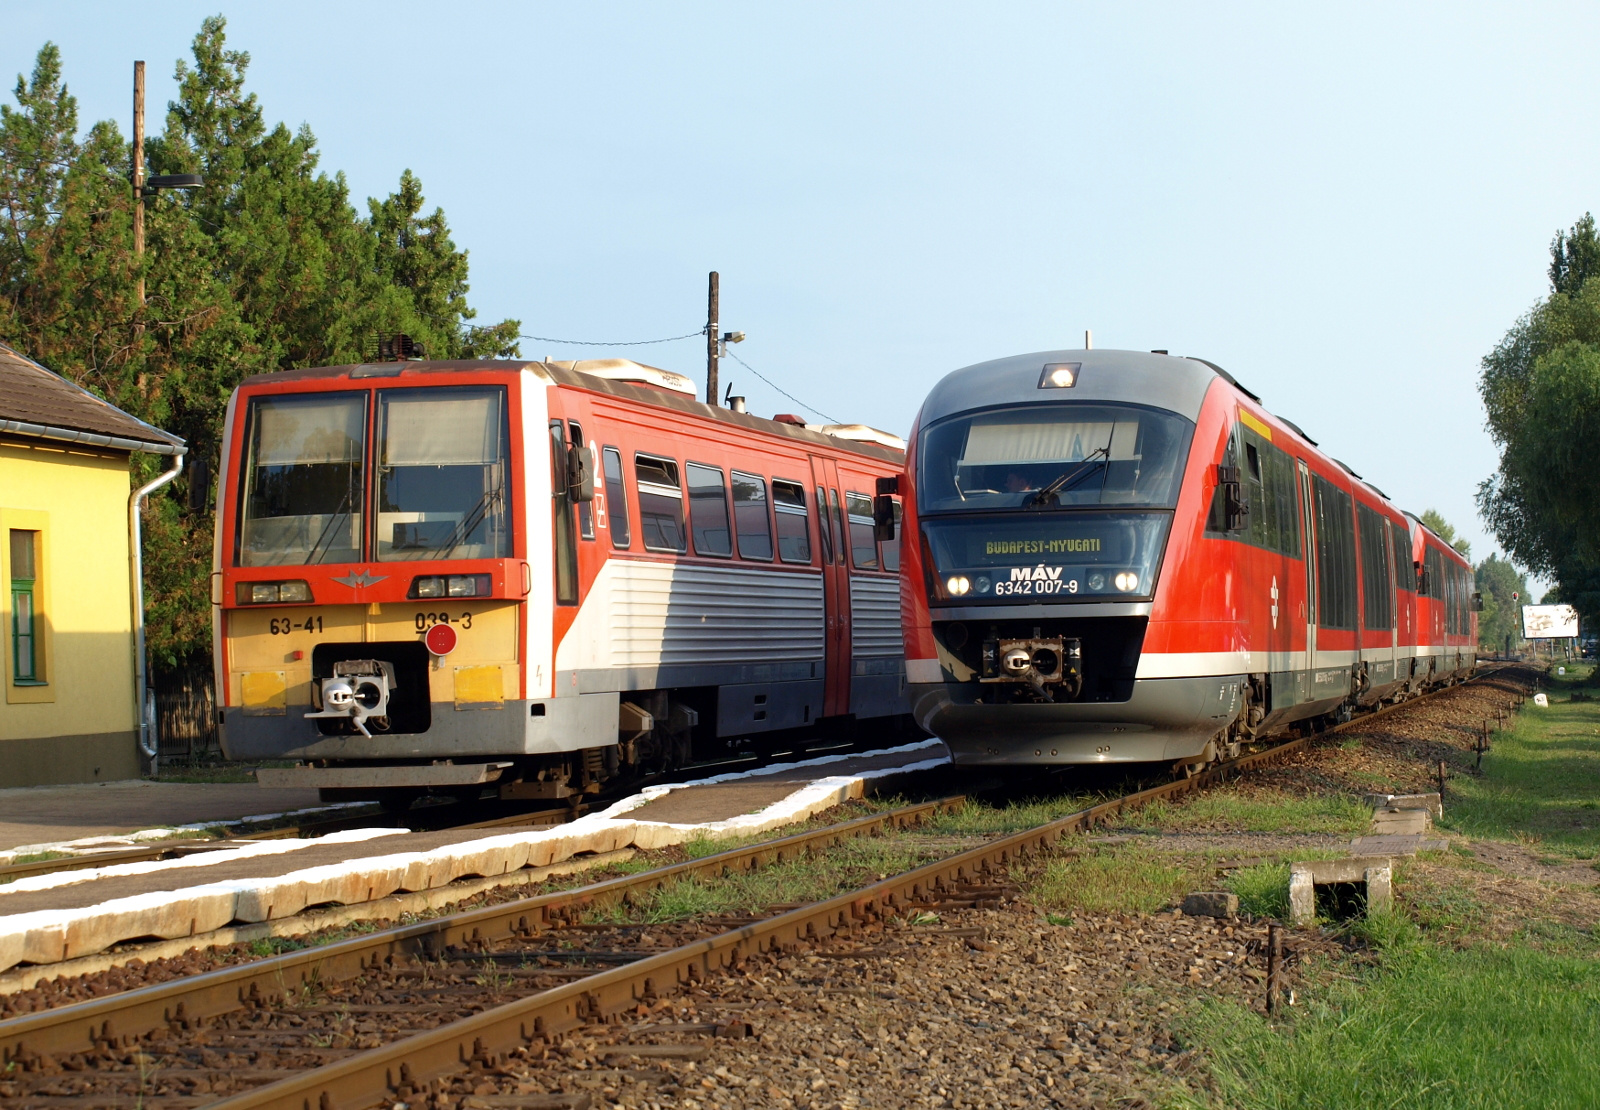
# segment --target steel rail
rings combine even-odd
[[[1051,847],[1052,843],[1158,799],[1193,792],[1301,749],[1312,741],[1366,725],[1379,716],[1444,692],[1445,687],[1368,713],[1348,722],[1222,763],[1199,774],[1118,797],[853,891],[591,976],[213,1103],[217,1110],[354,1110],[484,1061],[492,1062],[531,1040],[633,1007],[642,999],[694,982],[750,953],[790,948],[805,941],[844,934]],[[882,828],[910,825],[960,799],[943,799],[608,882],[473,911],[118,995],[0,1022],[0,1061],[127,1044],[162,1023],[191,1024],[211,1015],[259,1004],[312,983],[355,976],[396,956],[430,957],[461,946],[533,934],[590,908],[608,905],[681,877],[755,867]],[[1487,670],[1466,682],[1496,674]]]
[[[588,909],[608,906],[690,876],[719,877],[727,872],[753,870],[884,830],[918,824],[964,801],[959,795],[903,807],[657,869],[560,892],[549,893],[464,912],[35,1013],[0,1021],[0,1067],[19,1056],[82,1052],[108,1042],[122,1042],[172,1022],[192,1022],[257,1004],[312,984],[353,978],[396,957],[431,956],[453,946],[538,932]]]
[[[462,1071],[476,1061],[492,1067],[532,1041],[636,1007],[643,1000],[693,984],[753,953],[789,950],[805,942],[840,937],[966,882],[993,875],[1013,862],[1048,851],[1058,841],[1153,801],[1195,791],[1303,748],[1313,740],[1369,723],[1376,717],[1442,692],[1446,688],[1371,711],[1352,721],[1223,763],[1202,773],[1122,796],[828,899],[508,1003],[213,1103],[209,1110],[358,1110],[424,1088],[432,1081]]]

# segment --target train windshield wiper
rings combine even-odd
[[[1027,509],[1058,506],[1059,500],[1058,495],[1087,472],[1099,456],[1102,466],[1108,466],[1109,458],[1109,447],[1103,446],[1089,453],[1073,470],[1067,472],[1023,501],[1021,507]]]

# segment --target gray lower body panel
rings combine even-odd
[[[719,737],[752,735],[776,730],[801,727],[814,722],[821,713],[824,702],[824,680],[732,685],[719,687],[717,703],[717,733]]]
[[[311,706],[290,706],[284,716],[246,716],[238,707],[226,710],[221,731],[223,751],[232,760],[297,760],[490,759],[521,755],[556,754],[618,742],[618,695],[612,692],[536,700],[509,700],[496,709],[457,710],[452,703],[433,703],[431,728],[425,733],[324,736],[319,732],[316,720],[303,717]]]
[[[1245,675],[1136,680],[1131,698],[1123,702],[1074,702],[1055,704],[974,704],[974,698],[994,695],[976,684],[914,684],[908,688],[916,722],[945,742],[957,764],[1060,764],[1174,762],[1198,756],[1212,739],[1229,725],[1239,711]]]

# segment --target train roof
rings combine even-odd
[[[296,369],[249,376],[241,385],[252,386],[298,381],[393,379],[466,372],[534,372],[550,383],[588,390],[797,441],[853,452],[896,465],[903,463],[904,451],[884,443],[898,438],[878,431],[871,439],[861,435],[862,425],[828,425],[830,431],[788,423],[706,404],[685,393],[672,380],[683,376],[640,364],[633,378],[618,373],[621,360],[595,360],[595,368],[603,368],[606,377],[577,370],[585,363],[508,359],[504,360],[412,360]]]
[[[1039,391],[1043,366],[1052,363],[1077,363],[1077,385],[1047,399],[1108,401],[1153,405],[1197,420],[1204,397],[1212,382],[1220,377],[1253,397],[1226,372],[1203,360],[1136,351],[1094,349],[1043,351],[984,362],[953,371],[935,385],[921,408],[922,425],[971,410],[1009,404],[1036,403],[1047,398]]]

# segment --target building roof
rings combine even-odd
[[[145,451],[169,455],[184,453],[185,441],[133,417],[0,342],[0,433],[130,451]]]

